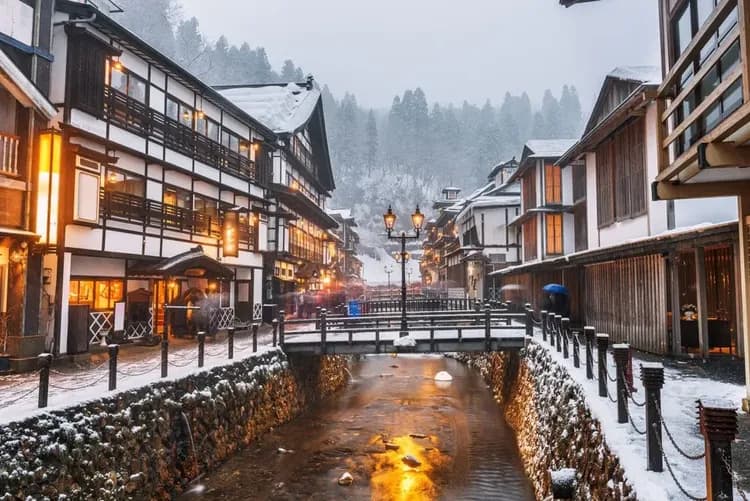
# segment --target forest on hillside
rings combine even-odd
[[[479,106],[465,101],[459,105],[431,102],[421,88],[407,89],[400,95],[394,97],[389,108],[369,109],[359,105],[354,90],[337,95],[323,82],[318,81],[323,96],[330,151],[337,188],[328,207],[351,207],[359,222],[364,243],[378,244],[383,210],[390,202],[399,214],[408,215],[418,202],[426,209],[444,186],[455,185],[468,192],[484,184],[493,165],[520,155],[523,144],[530,138],[545,139],[576,138],[582,130],[582,110],[575,87],[563,85],[557,95],[550,90],[545,91],[540,103],[534,103],[526,93],[513,95],[498,88],[498,102],[488,100]],[[239,45],[230,44],[224,35],[213,41],[202,33],[197,19],[184,17],[178,0],[117,0],[125,12],[114,15],[117,20],[200,78],[212,84],[262,83],[304,80],[307,74],[289,58],[276,70],[271,64],[262,40],[248,40]]]

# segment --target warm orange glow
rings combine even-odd
[[[387,450],[381,454],[377,454],[371,479],[372,499],[402,501],[408,501],[433,500],[438,498],[438,489],[431,477],[434,470],[448,461],[447,456],[443,456],[437,448],[437,437],[428,437],[428,439],[416,439],[407,435],[393,438],[388,442],[399,446],[398,450]],[[406,455],[414,456],[421,464],[416,467],[410,467],[401,460]],[[380,437],[376,437],[371,440],[373,444],[380,441]]]
[[[416,231],[420,231],[422,227],[424,220],[424,214],[420,210],[417,204],[415,212],[411,215],[413,226]]]
[[[62,138],[59,132],[49,130],[42,133],[39,138],[37,198],[36,231],[40,236],[40,243],[53,245],[57,244],[58,210],[60,202],[59,195],[59,186]]]
[[[124,66],[122,63],[119,59],[119,57],[114,57],[111,64],[113,69],[122,72],[124,68]]]
[[[389,205],[387,212],[383,216],[385,226],[387,231],[389,232],[393,230],[397,218],[395,214],[392,210],[392,207]]]

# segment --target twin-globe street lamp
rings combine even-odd
[[[406,263],[408,259],[408,254],[406,251],[406,241],[409,239],[419,239],[420,234],[424,220],[424,215],[420,210],[418,204],[415,211],[411,216],[414,234],[410,235],[403,231],[399,234],[393,237],[392,233],[396,222],[397,216],[393,213],[391,205],[383,216],[386,232],[389,240],[401,240],[401,251],[397,260],[401,263],[402,286],[401,287],[401,314],[400,337],[408,336],[408,332],[406,308],[407,289],[406,284]]]

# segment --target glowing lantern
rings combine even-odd
[[[62,137],[59,131],[50,129],[41,133],[39,138],[36,226],[36,231],[40,236],[39,244],[56,246],[58,238],[58,211],[60,203],[60,167],[62,152]]]

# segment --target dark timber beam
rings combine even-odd
[[[722,196],[736,196],[743,192],[750,192],[750,181],[731,181],[704,183],[682,184],[674,183],[663,181],[656,181],[651,184],[652,201],[700,198],[706,198]]]
[[[711,143],[703,143],[698,145],[698,164],[701,169],[716,167],[746,167],[750,166],[750,146],[737,146],[733,143],[723,142],[715,142]]]

